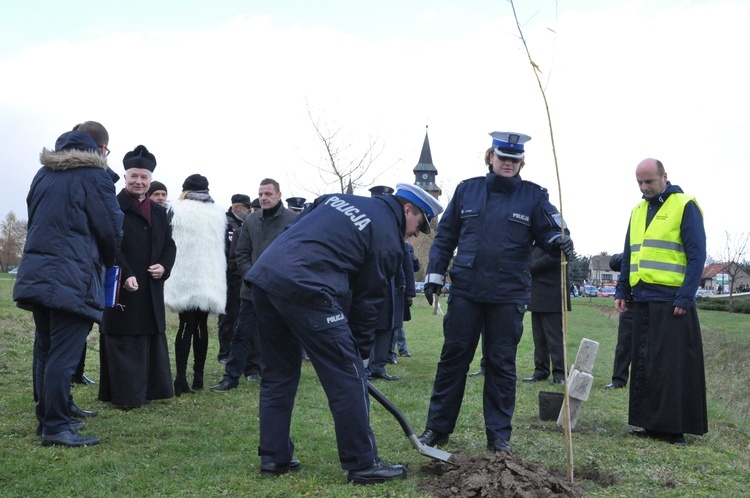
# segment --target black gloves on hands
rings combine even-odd
[[[574,250],[574,244],[572,240],[569,236],[565,235],[555,239],[553,242],[553,245],[564,253],[566,257],[570,258],[573,254]]]
[[[435,283],[426,283],[424,287],[424,293],[427,300],[430,305],[434,304],[433,303],[433,296],[434,294],[438,296],[441,294],[442,285]]]
[[[409,296],[405,297],[405,304],[407,308],[411,307],[413,304],[413,297]]]

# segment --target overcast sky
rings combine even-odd
[[[568,222],[579,255],[621,252],[630,211],[640,198],[634,174],[637,163],[648,156],[663,160],[671,181],[696,197],[704,212],[710,253],[718,257],[726,233],[750,232],[746,215],[750,110],[748,64],[750,1],[572,1],[518,0],[516,7],[534,62],[540,67],[550,109],[560,177],[558,185],[545,106],[507,1],[382,0],[378,1],[203,0],[110,2],[75,0],[65,2],[0,0],[0,211],[1,217],[11,210],[26,218],[25,195],[39,165],[38,153],[78,122],[97,119],[110,130],[111,168],[122,174],[122,156],[139,144],[145,144],[158,158],[154,178],[166,183],[174,200],[185,177],[196,172],[208,177],[215,201],[226,208],[234,192],[256,197],[259,180],[267,176],[279,180],[284,196],[313,197],[333,190],[322,182],[315,167],[324,155],[307,114],[309,109],[325,129],[340,130],[336,142],[356,156],[375,138],[384,149],[373,166],[375,185],[413,181],[426,126],[446,203],[459,181],[486,173],[482,155],[491,142],[489,131],[518,131],[532,136],[522,177],[546,187]]]

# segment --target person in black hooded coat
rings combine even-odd
[[[28,231],[22,260],[18,270],[13,297],[19,307],[33,312],[36,327],[34,349],[34,382],[38,424],[37,431],[42,437],[42,445],[82,446],[99,443],[97,438],[82,436],[72,431],[69,410],[71,378],[81,357],[86,339],[94,322],[101,322],[104,305],[104,266],[114,265],[120,241],[122,215],[117,206],[113,182],[106,161],[108,134],[100,123],[88,122],[97,132],[97,139],[81,129],[64,133],[58,138],[54,151],[44,149],[39,157],[43,166],[36,174],[27,197],[28,213]]]

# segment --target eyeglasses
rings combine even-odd
[[[108,157],[110,155],[110,151],[106,145],[100,145],[100,148],[103,147],[105,148],[105,157]]]

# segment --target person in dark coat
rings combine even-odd
[[[226,363],[229,359],[230,347],[234,332],[240,304],[240,292],[242,284],[241,276],[237,274],[237,269],[230,257],[230,250],[234,236],[239,236],[240,229],[252,206],[249,196],[242,194],[234,194],[231,199],[231,204],[226,213],[225,253],[227,264],[227,269],[226,273],[227,285],[226,312],[220,315],[218,321],[218,333],[219,345],[218,360],[222,363]]]
[[[404,268],[412,263],[405,255],[403,264],[391,280],[391,299],[387,300],[385,306],[381,311],[384,321],[374,332],[374,340],[367,367],[368,378],[375,379],[382,379],[390,381],[397,381],[401,379],[397,376],[388,374],[385,367],[390,355],[390,350],[395,328],[401,328],[403,324],[405,303],[406,277]],[[386,186],[376,186],[369,189],[372,197],[387,195],[391,195],[395,192],[393,188]]]
[[[122,289],[118,305],[105,311],[101,334],[100,357],[101,373],[99,399],[126,410],[143,406],[146,401],[173,398],[169,353],[165,333],[164,281],[170,276],[176,253],[166,210],[150,199],[148,194],[152,172],[156,166],[156,159],[144,146],[140,145],[125,155],[123,160],[126,186],[116,197],[124,215],[122,249],[117,261],[121,269]]]
[[[325,392],[333,418],[341,467],[348,471],[348,479],[357,484],[371,484],[406,477],[404,466],[388,464],[379,459],[374,437],[369,422],[369,401],[363,358],[367,358],[372,347],[373,333],[387,317],[382,312],[391,297],[391,281],[402,266],[405,252],[404,238],[429,231],[429,220],[442,211],[442,207],[429,193],[413,185],[399,184],[395,195],[370,198],[343,194],[326,195],[318,198],[268,248],[253,265],[245,278],[251,285],[252,299],[256,314],[263,360],[259,402],[261,475],[273,476],[300,469],[301,463],[294,456],[294,445],[290,438],[291,420],[301,369],[303,344]]]
[[[532,376],[522,380],[526,382],[533,382],[546,380],[550,375],[550,365],[553,378],[552,384],[564,384],[565,374],[565,369],[563,345],[563,330],[561,262],[559,255],[551,256],[535,245],[532,250],[530,271],[531,275],[531,291],[528,309],[531,313],[533,339],[534,343],[534,372]],[[566,295],[566,306],[570,312],[570,300]]]
[[[34,177],[27,197],[28,213],[28,230],[22,259],[16,276],[13,297],[19,307],[32,312],[35,324],[35,337],[33,357],[37,428],[43,446],[58,445],[73,447],[97,444],[99,439],[76,434],[71,428],[70,401],[71,378],[81,357],[86,339],[94,323],[101,323],[105,302],[104,284],[105,266],[114,266],[121,239],[122,214],[118,208],[113,181],[108,172],[107,160],[109,136],[102,124],[90,121],[58,137],[54,152],[43,148],[40,158],[42,166]]]
[[[615,305],[618,312],[626,312],[628,296],[633,296],[632,360],[628,424],[642,428],[629,431],[635,436],[651,438],[682,446],[686,444],[684,433],[702,435],[708,433],[705,371],[700,324],[695,301],[695,294],[699,286],[706,258],[706,238],[702,212],[695,198],[684,194],[681,188],[670,183],[661,161],[651,158],[640,161],[636,169],[636,178],[644,199],[633,208],[624,246],[622,264],[615,297]]]
[[[606,385],[604,389],[617,389],[625,387],[628,380],[631,361],[633,316],[632,307],[632,296],[628,296],[626,300],[626,311],[619,314],[618,329],[618,333],[613,368],[612,379],[611,383]],[[609,263],[610,269],[617,272],[621,272],[622,259],[623,255],[620,253],[612,256]]]
[[[282,196],[279,183],[272,179],[266,178],[259,183],[259,199],[262,199],[261,209],[248,215],[233,241],[229,264],[233,267],[237,278],[241,281],[255,262],[285,228],[290,223],[296,218],[297,214],[284,207],[281,201]],[[238,386],[240,377],[244,374],[248,381],[259,381],[261,370],[261,354],[255,317],[249,285],[241,285],[239,311],[230,348],[230,353],[222,380],[210,388],[212,391],[225,392]]]
[[[487,175],[463,181],[458,187],[440,223],[430,251],[424,291],[429,304],[441,291],[450,264],[451,288],[443,327],[445,340],[438,365],[425,430],[418,440],[430,447],[446,443],[455,427],[463,397],[467,374],[481,334],[485,351],[484,416],[488,451],[509,452],[516,391],[516,352],[523,330],[523,319],[530,293],[530,250],[534,242],[549,254],[573,253],[573,243],[563,226],[559,211],[550,203],[546,189],[520,178],[520,171],[524,164],[524,145],[531,137],[518,133],[492,132],[492,147],[485,152],[485,162],[490,170]]]
[[[416,296],[415,273],[420,270],[421,264],[419,260],[416,256],[412,244],[405,243],[409,254],[405,261],[404,269],[406,281],[405,307],[404,310],[404,321],[411,321],[411,316],[410,309],[413,304],[413,300]],[[391,347],[391,358],[390,362],[396,364],[396,354],[401,357],[411,357],[406,341],[404,326],[394,329],[392,346]]]

